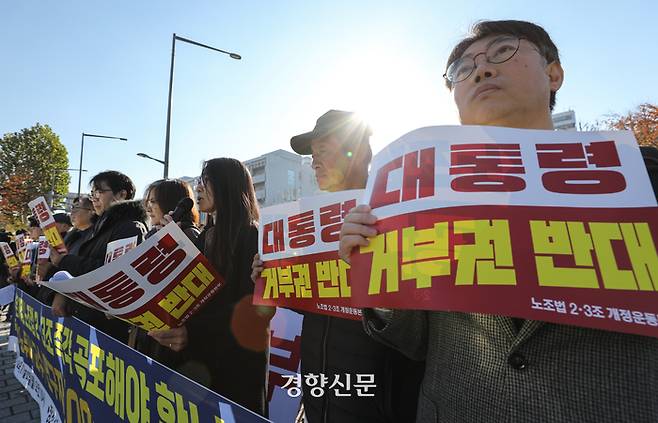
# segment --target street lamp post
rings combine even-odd
[[[162,160],[152,157],[149,155],[141,152],[136,154],[137,156],[155,161],[166,166],[166,162]]]
[[[241,56],[236,53],[230,52],[213,47],[185,38],[175,35],[177,34],[173,32],[172,41],[171,59],[170,70],[168,100],[166,130],[165,149],[163,165],[164,163],[164,173],[163,175],[164,179],[168,179],[169,163],[169,149],[170,143],[171,123],[172,101],[173,84],[175,61],[175,48],[177,40],[201,47],[225,54],[231,58],[237,60],[241,60]]]
[[[81,190],[81,183],[82,167],[83,159],[84,145],[84,141],[85,137],[89,137],[109,139],[115,139],[125,141],[127,141],[127,138],[119,137],[107,136],[103,135],[89,134],[83,132],[81,140],[81,150],[79,167],[78,172],[79,170],[79,175],[77,195],[80,196]]]
[[[79,171],[79,169],[65,168],[67,169],[61,168],[55,168],[57,169],[53,169],[53,177],[51,193],[51,209],[54,208],[55,200],[55,189],[57,173],[59,172],[72,171]],[[83,169],[81,172],[86,172],[88,171]]]

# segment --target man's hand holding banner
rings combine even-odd
[[[346,284],[335,283],[335,289],[349,288],[351,306],[457,311],[495,314],[654,336],[658,336],[658,255],[655,248],[658,231],[658,209],[638,146],[630,132],[570,132],[463,126],[421,128],[402,137],[374,157],[367,187],[360,202],[370,205],[378,218],[377,233],[368,246],[354,250]],[[314,242],[295,249],[292,240],[301,233],[316,240],[320,225],[314,215],[337,201],[326,195],[307,200],[313,207],[297,207],[295,213],[261,224],[261,252],[266,267],[255,293],[255,302],[306,309],[320,300],[319,279],[299,264],[316,254]],[[296,222],[312,208],[312,220],[304,227]],[[269,256],[266,247],[279,254]],[[330,297],[329,307],[339,303]],[[324,256],[331,253],[328,248],[321,251]]]
[[[327,194],[262,209],[259,233],[259,253],[266,266],[255,287],[254,300],[255,304],[285,306],[300,310],[338,316],[353,319],[361,319],[361,310],[352,304],[349,280],[350,267],[337,256],[338,237],[343,218],[357,203],[363,192],[361,189]]]

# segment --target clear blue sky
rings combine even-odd
[[[473,22],[480,19],[520,19],[538,22],[550,33],[561,52],[566,81],[558,95],[557,111],[574,109],[580,122],[590,122],[612,112],[625,112],[644,102],[658,102],[657,1],[561,1],[541,2],[515,1],[245,1],[85,0],[59,2],[27,0],[0,1],[0,133],[13,132],[40,122],[51,126],[69,150],[70,167],[78,167],[81,132],[128,137],[128,143],[86,139],[83,190],[92,175],[106,169],[117,169],[132,176],[140,192],[148,183],[162,176],[162,165],[136,156],[141,151],[162,159],[164,148],[167,90],[172,33],[243,55],[242,61],[179,42],[177,46],[170,177],[198,175],[202,160],[225,155],[243,160],[280,148],[289,149],[290,136],[311,129],[317,117],[330,108],[358,110],[369,118],[374,129],[373,144],[375,152],[404,133],[421,126],[458,123],[455,107],[441,77],[448,53]],[[71,191],[77,188],[77,173],[72,173]]]

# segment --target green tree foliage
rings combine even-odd
[[[6,224],[13,226],[25,223],[27,218],[31,213],[26,203],[41,195],[50,200],[54,188],[56,206],[62,203],[67,192],[70,180],[69,172],[63,170],[69,168],[68,155],[66,148],[60,141],[59,137],[49,126],[38,123],[32,127],[23,129],[19,132],[5,134],[0,140],[0,203],[2,207],[0,211],[0,219]]]

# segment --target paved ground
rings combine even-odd
[[[0,422],[5,423],[15,423],[40,422],[40,414],[38,405],[13,375],[13,371],[15,362],[15,354],[8,350],[9,323],[3,320],[7,317],[2,312],[0,315],[0,340]]]

